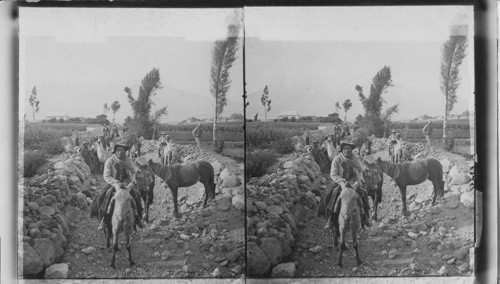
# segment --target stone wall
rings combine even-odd
[[[297,229],[304,225],[304,210],[316,210],[318,201],[326,188],[326,179],[321,177],[320,169],[310,154],[304,153],[300,154],[296,153],[286,158],[282,158],[277,172],[258,178],[253,178],[248,181],[247,186],[247,264],[248,276],[265,276],[270,275],[274,277],[293,277],[295,273],[295,264],[287,262],[291,254]]]
[[[75,207],[78,211],[86,209],[91,201],[91,191],[97,190],[96,182],[93,178],[88,167],[81,156],[73,154],[67,154],[52,161],[50,168],[46,174],[40,175],[27,179],[21,179],[18,184],[19,192],[19,212],[18,217],[19,249],[23,248],[19,253],[19,273],[25,276],[36,275],[45,270],[45,278],[51,278],[55,275],[59,277],[67,273],[68,264],[59,264],[51,268],[55,264],[61,260],[67,246],[67,236],[69,235],[70,225],[65,215],[66,209]]]

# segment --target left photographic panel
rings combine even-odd
[[[152,282],[177,281],[181,278],[201,278],[208,282],[231,282],[243,276],[245,269],[243,159],[244,152],[242,9],[189,9],[57,8],[19,7],[19,120],[18,279],[145,279]]]

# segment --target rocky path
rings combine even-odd
[[[98,220],[90,218],[88,210],[78,212],[78,208],[65,214],[70,218],[70,235],[68,239],[68,249],[63,261],[69,263],[69,278],[149,278],[240,277],[244,270],[244,212],[236,208],[232,205],[230,192],[239,188],[223,189],[205,209],[202,208],[203,185],[200,183],[192,187],[179,189],[179,206],[182,217],[178,219],[172,218],[173,206],[169,189],[162,188],[160,181],[157,176],[154,191],[154,203],[150,210],[150,223],[143,229],[139,229],[132,237],[132,255],[136,265],[132,267],[129,266],[123,235],[120,236],[120,250],[116,255],[116,270],[109,267],[113,250],[105,248],[105,237],[103,231],[96,231]],[[230,159],[217,155],[216,159],[222,164],[236,171],[241,171],[240,166]],[[104,182],[101,176],[95,176],[99,184]],[[145,158],[154,158],[154,153],[148,153]]]
[[[354,277],[377,276],[471,276],[469,249],[474,245],[474,210],[461,204],[458,194],[446,190],[444,197],[439,199],[436,206],[430,206],[432,194],[432,183],[427,181],[419,185],[408,187],[407,192],[409,216],[405,217],[400,214],[402,206],[399,190],[388,176],[384,174],[383,199],[379,214],[379,221],[373,223],[371,228],[361,231],[360,238],[359,253],[364,265],[356,266],[355,254],[351,244],[351,237],[349,232],[347,239],[349,249],[344,253],[343,268],[337,267],[338,248],[333,248],[333,233],[324,229],[325,219],[316,217],[316,212],[309,211],[304,219],[309,220],[298,224],[298,233],[295,239],[295,248],[290,261],[296,262],[296,277],[329,276],[333,277],[344,276]],[[385,152],[379,152],[383,159],[387,159]]]

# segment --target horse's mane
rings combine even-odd
[[[396,164],[381,160],[379,164],[383,172],[384,172],[392,178],[394,179],[402,175],[406,170],[409,167],[410,163],[404,163]]]
[[[149,185],[154,181],[155,175],[153,171],[153,170],[146,166],[141,166],[139,167],[140,171],[141,172],[136,174],[137,188],[140,189],[144,189],[149,190]]]
[[[173,167],[169,166],[168,166],[153,162],[152,161],[149,165],[153,172],[162,179],[166,181],[172,178],[172,175],[173,173],[171,168]]]

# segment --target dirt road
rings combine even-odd
[[[69,247],[63,261],[68,262],[70,268],[68,278],[168,278],[187,277],[191,278],[206,277],[239,277],[244,270],[244,213],[231,205],[231,198],[220,192],[206,209],[202,208],[203,185],[199,183],[192,187],[179,189],[179,208],[183,218],[177,219],[172,217],[173,206],[170,190],[161,187],[160,181],[157,176],[154,191],[154,203],[150,211],[150,222],[144,229],[140,229],[132,236],[132,255],[136,265],[130,268],[123,236],[120,237],[120,249],[116,257],[116,270],[109,267],[113,250],[105,248],[105,238],[102,231],[96,231],[98,220],[90,218],[88,210],[80,212],[76,209],[66,213],[71,223],[71,231],[68,241]],[[237,169],[236,161],[212,153],[219,162]],[[154,158],[155,153],[148,153],[145,158]],[[102,176],[95,176],[99,183],[103,183]]]
[[[354,251],[351,244],[351,237],[349,232],[347,239],[349,249],[343,255],[343,268],[337,267],[338,248],[333,248],[333,237],[331,231],[324,229],[325,219],[316,217],[316,212],[309,211],[308,221],[300,225],[291,262],[296,262],[297,267],[296,277],[337,276],[361,277],[366,276],[466,276],[472,273],[469,267],[469,248],[473,247],[474,233],[474,213],[473,209],[465,207],[449,192],[445,192],[444,197],[440,198],[435,206],[430,206],[432,194],[432,184],[429,180],[417,186],[409,186],[407,190],[408,208],[411,214],[404,218],[401,213],[402,204],[399,190],[388,176],[384,174],[383,200],[378,212],[379,216],[379,222],[372,222],[372,227],[360,232],[359,252],[363,265],[357,266]],[[386,151],[375,154],[387,160],[387,155]]]

